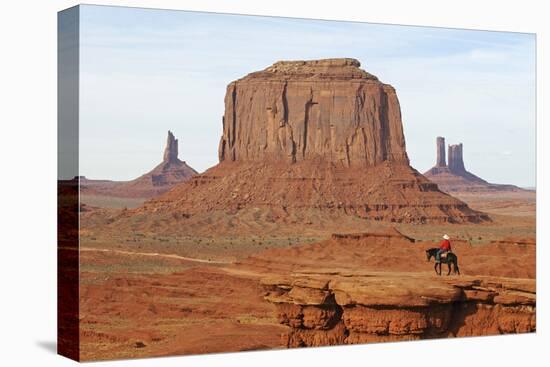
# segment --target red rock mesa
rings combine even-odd
[[[269,221],[288,220],[311,223],[313,217],[329,214],[349,215],[367,219],[401,222],[479,222],[489,219],[484,215],[471,209],[464,203],[444,193],[410,166],[406,151],[399,102],[394,88],[361,69],[358,60],[345,58],[307,61],[280,61],[262,71],[252,73],[228,85],[225,100],[225,112],[223,118],[223,132],[219,145],[219,164],[162,196],[147,203],[142,211],[146,213],[170,213],[171,218],[184,218],[220,211],[234,214],[246,211],[260,211],[254,217],[270,212],[262,217]]]
[[[337,166],[366,168],[386,162],[408,164],[399,105],[395,91],[391,86],[379,82],[377,78],[360,69],[358,61],[353,59],[332,59],[330,60],[278,62],[265,70],[251,74],[229,85],[226,92],[223,135],[220,142],[219,156],[221,161],[285,161],[291,163],[309,160],[320,160],[333,163]]]

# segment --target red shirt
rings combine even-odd
[[[450,251],[451,249],[451,245],[449,240],[444,239],[444,240],[441,241],[440,246],[439,248],[446,251]]]

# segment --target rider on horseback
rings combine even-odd
[[[447,234],[443,234],[443,239],[440,244],[439,249],[436,255],[436,262],[440,262],[441,258],[442,255],[448,253],[446,252],[451,252],[451,244],[449,240],[450,238]]]

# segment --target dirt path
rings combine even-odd
[[[107,252],[125,255],[136,256],[142,256],[159,257],[175,259],[183,260],[193,262],[205,263],[214,264],[232,264],[232,261],[220,261],[187,257],[174,254],[153,253],[143,252],[137,252],[120,250],[106,249],[86,247],[81,247],[79,251],[86,251]],[[62,247],[58,249],[71,250],[75,250],[77,249],[66,247]]]

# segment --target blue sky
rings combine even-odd
[[[80,172],[90,178],[129,179],[137,177],[160,162],[167,130],[172,130],[180,141],[180,158],[201,172],[217,163],[217,148],[222,129],[223,101],[226,84],[251,72],[263,69],[278,60],[354,57],[362,62],[362,68],[396,88],[401,105],[408,154],[414,167],[423,172],[435,164],[435,136],[445,136],[448,143],[464,142],[464,159],[468,170],[492,182],[535,186],[535,35],[527,34],[311,20],[98,6],[81,6],[80,39]]]

